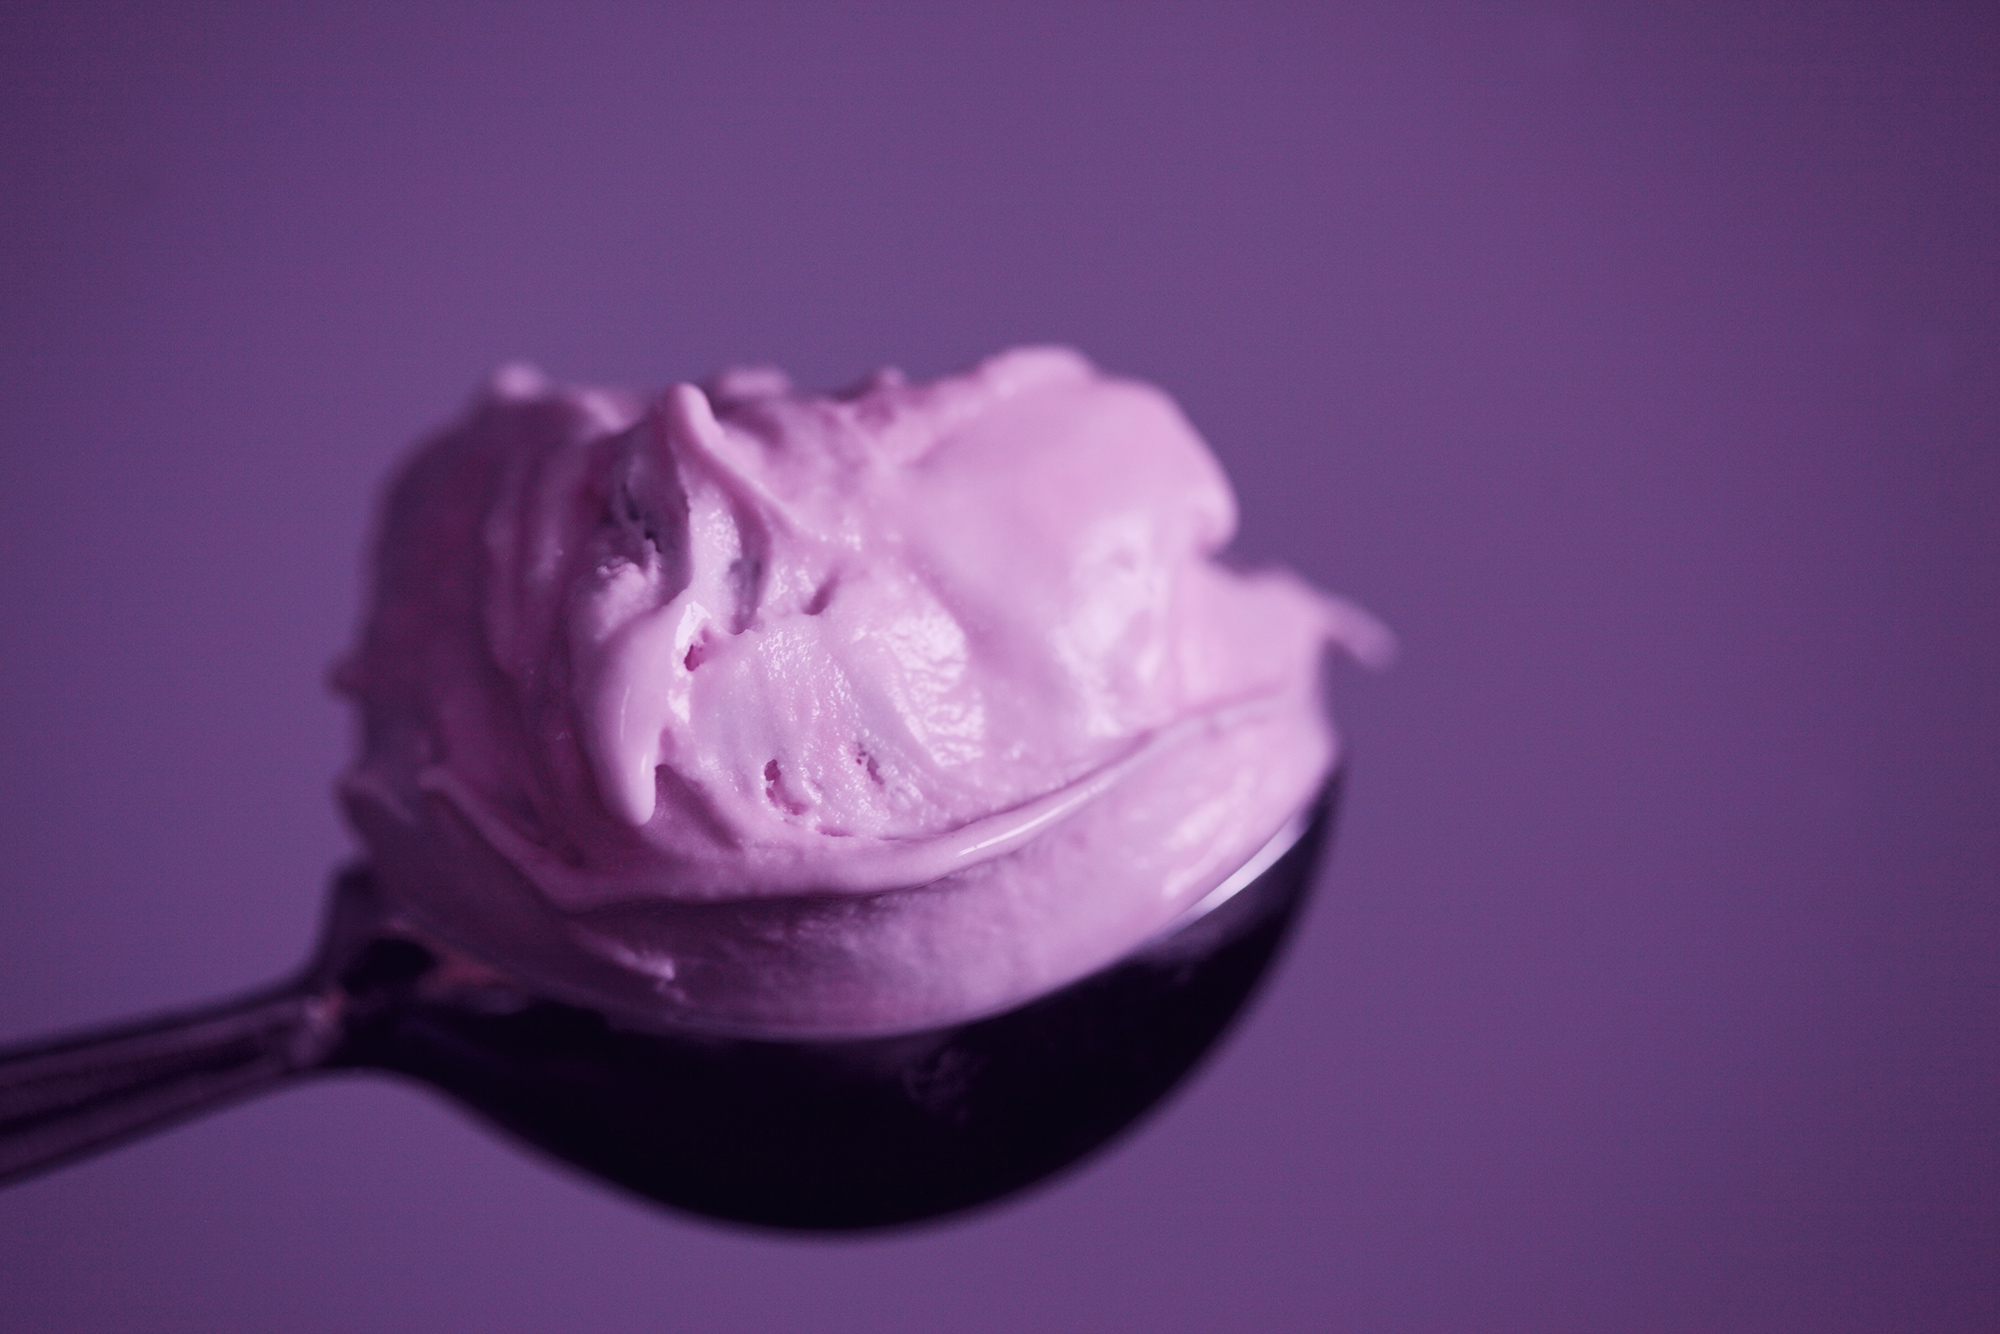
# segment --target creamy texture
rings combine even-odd
[[[1213,561],[1236,526],[1227,479],[1169,399],[1057,349],[1023,349],[927,386],[886,371],[841,396],[802,396],[773,370],[736,370],[655,398],[556,386],[523,367],[503,371],[463,423],[426,445],[393,486],[378,547],[374,608],[338,682],[363,706],[365,751],[343,794],[391,892],[431,929],[559,994],[675,1024],[774,1034],[883,1032],[947,1022],[1007,1005],[1082,975],[1162,929],[1253,855],[1313,795],[1335,756],[1318,698],[1318,662],[1330,642],[1372,659],[1389,647],[1372,620],[1279,570],[1243,574]]]

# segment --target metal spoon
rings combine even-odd
[[[1123,959],[1051,994],[995,1016],[903,1035],[851,1039],[761,1040],[642,1029],[596,1011],[535,996],[533,988],[414,933],[388,915],[365,866],[337,878],[317,955],[291,980],[231,1001],[0,1052],[0,1183],[20,1178],[295,1079],[348,1070],[388,1071],[433,1086],[530,1146],[643,1197],[714,1218],[781,1228],[835,1230],[909,1223],[968,1208],[1015,1191],[1078,1161],[1156,1104],[1219,1038],[1264,976],[1302,905],[1333,819],[1338,778],[1265,851],[1167,933]]]

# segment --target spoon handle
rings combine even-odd
[[[342,1037],[342,994],[303,978],[225,1002],[59,1038],[0,1048],[0,1183],[6,1183],[273,1086],[323,1065]]]

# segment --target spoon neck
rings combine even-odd
[[[340,1045],[344,1026],[340,993],[305,977],[227,1001],[144,1020],[0,1050],[0,1183],[24,1177],[264,1090],[325,1065]]]
[[[338,878],[319,952],[291,979],[238,997],[102,1028],[0,1048],[0,1183],[19,1179],[321,1070],[368,1065],[367,1036],[412,984],[435,966],[435,956],[412,941],[380,936],[381,906],[366,870],[356,869]]]

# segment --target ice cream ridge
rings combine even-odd
[[[1337,758],[1318,683],[1329,645],[1375,661],[1390,643],[1375,621],[1280,570],[1239,572],[1214,560],[1236,528],[1234,498],[1218,465],[1171,400],[1151,386],[1103,375],[1073,351],[1031,347],[922,386],[886,370],[832,397],[803,394],[772,369],[737,369],[656,396],[556,385],[524,366],[503,369],[461,422],[422,446],[391,486],[375,553],[373,606],[336,682],[362,709],[363,751],[341,794],[387,894],[428,932],[551,993],[653,1023],[739,1034],[858,1035],[920,1029],[999,1010],[1087,974],[1170,926],[1258,855],[1311,800]]]

